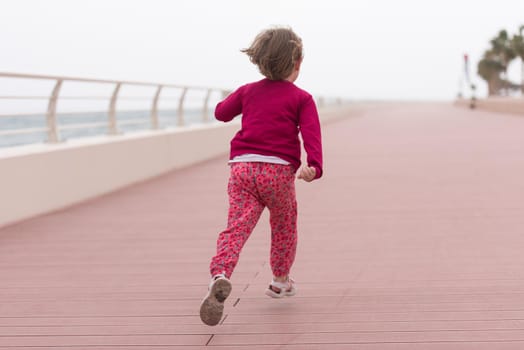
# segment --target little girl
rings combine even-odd
[[[322,150],[320,124],[315,103],[311,95],[293,84],[298,77],[303,57],[301,40],[291,29],[276,27],[260,33],[249,48],[243,50],[266,78],[260,81],[243,85],[216,106],[215,118],[226,123],[242,113],[242,126],[231,142],[230,159],[231,171],[228,185],[229,209],[227,228],[218,235],[216,255],[211,259],[210,272],[212,277],[207,295],[201,304],[200,315],[203,322],[208,325],[216,325],[221,320],[225,301],[232,289],[229,279],[238,261],[241,249],[249,237],[265,207],[270,210],[271,244],[270,263],[274,277],[265,293],[274,299],[296,294],[295,282],[288,276],[295,257],[297,242],[297,209],[294,180],[296,171],[299,178],[309,182],[322,176]],[[301,149],[299,131],[302,137],[307,155],[307,166],[301,167]]]

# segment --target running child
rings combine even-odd
[[[241,128],[231,141],[230,156],[230,176],[228,185],[229,207],[227,228],[218,235],[216,255],[211,259],[210,268],[211,280],[207,294],[201,304],[200,317],[206,325],[217,325],[221,320],[225,301],[232,289],[230,278],[238,261],[241,250],[255,226],[263,210],[267,207],[270,213],[271,241],[270,263],[273,274],[273,279],[265,292],[270,297],[279,298],[296,294],[295,282],[288,276],[295,257],[297,242],[297,208],[295,192],[295,177],[310,182],[321,177],[323,172],[321,133],[317,108],[311,95],[294,84],[299,74],[303,58],[302,41],[290,28],[274,27],[260,33],[249,48],[243,50],[264,76],[262,80],[241,86],[216,106],[215,118],[225,123],[242,114]],[[307,164],[301,167],[301,146],[299,132],[302,138],[307,156]]]

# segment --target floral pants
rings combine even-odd
[[[295,191],[295,176],[293,168],[289,165],[285,165],[257,162],[246,162],[244,163],[232,163],[231,168],[231,173],[228,185],[229,203],[229,210],[227,228],[219,234],[217,242],[217,252],[211,261],[210,268],[211,276],[222,273],[230,277],[238,261],[241,250],[253,230],[265,207],[270,210],[271,242],[270,263],[274,276],[279,277],[288,275],[295,258],[297,242],[297,207]]]

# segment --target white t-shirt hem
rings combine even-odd
[[[228,162],[229,164],[233,163],[242,162],[262,162],[275,164],[288,165],[291,163],[281,158],[274,156],[268,156],[256,154],[242,154],[244,155],[237,156],[232,159]]]

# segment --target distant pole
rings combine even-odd
[[[470,88],[471,89],[471,93],[470,108],[473,109],[476,107],[476,98],[475,94],[476,88],[475,84],[473,84],[470,78],[469,69],[469,57],[467,53],[465,53],[463,57],[464,57],[464,72],[465,80],[467,84]]]
[[[462,74],[460,74],[460,77],[458,81],[458,90],[457,97],[458,99],[462,99],[463,97],[463,92],[462,94],[463,88],[463,83]]]
[[[468,54],[464,54],[464,73],[465,79],[468,85],[472,84],[471,83],[469,77],[469,59]]]

